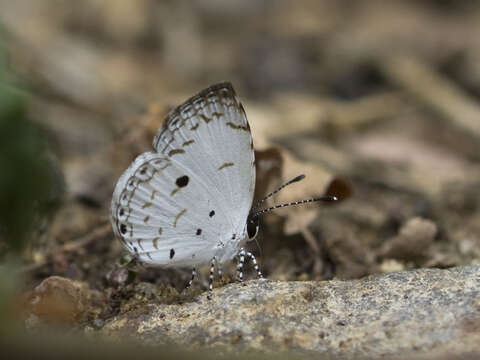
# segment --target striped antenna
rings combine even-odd
[[[267,195],[262,199],[257,201],[253,207],[252,206],[251,212],[255,211],[259,206],[269,198],[274,195],[287,186],[293,183],[298,182],[304,179],[306,175],[302,174],[292,179],[275,190]]]
[[[339,199],[335,196],[325,196],[323,197],[310,199],[293,202],[276,205],[269,208],[264,209],[256,211],[255,211],[248,216],[253,217],[251,218],[257,217],[263,214],[279,208],[299,205],[320,201],[330,202],[331,201],[336,201]],[[283,187],[287,185],[288,183],[287,184],[283,186]]]

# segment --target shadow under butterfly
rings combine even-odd
[[[230,83],[224,82],[210,86],[171,111],[153,141],[153,151],[140,154],[118,180],[113,194],[111,206],[111,220],[114,232],[124,246],[137,260],[148,265],[168,267],[192,267],[192,276],[186,287],[191,285],[196,275],[196,266],[210,263],[208,299],[212,296],[215,266],[220,277],[222,273],[220,264],[238,257],[237,279],[243,282],[243,269],[246,258],[251,259],[258,276],[263,277],[254,255],[244,249],[244,245],[255,238],[258,232],[260,216],[275,209],[321,201],[337,201],[336,196],[326,196],[281,204],[262,209],[261,205],[269,198],[287,186],[303,179],[304,175],[297,176],[252,205],[256,178],[254,147],[250,129],[243,107]]]

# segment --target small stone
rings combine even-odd
[[[64,324],[81,323],[86,321],[92,317],[98,310],[99,304],[104,303],[102,295],[98,292],[90,290],[88,286],[84,283],[57,276],[52,276],[42,281],[31,293],[26,296],[27,319],[32,319],[36,318],[35,322],[30,321],[31,324],[51,323]]]
[[[115,287],[123,286],[127,284],[128,280],[130,280],[130,276],[129,270],[125,267],[117,267],[119,268],[115,268],[109,272],[106,276],[107,281],[110,286]]]
[[[92,325],[97,329],[101,329],[104,325],[105,324],[104,320],[100,319],[95,319],[94,321],[93,319]]]
[[[379,270],[384,273],[395,272],[401,271],[405,270],[405,265],[401,263],[394,259],[386,259],[384,260],[383,260],[379,267]]]

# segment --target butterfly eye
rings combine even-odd
[[[259,229],[259,218],[257,217],[249,217],[247,220],[247,227],[248,241],[250,241],[254,240],[258,233]]]

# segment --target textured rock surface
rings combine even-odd
[[[296,282],[279,282],[266,280],[248,281],[245,286],[231,284],[215,290],[213,300],[207,301],[205,294],[186,300],[181,304],[169,304],[153,303],[121,315],[109,321],[103,329],[104,333],[114,337],[122,337],[128,334],[148,344],[159,344],[173,342],[190,346],[219,346],[225,349],[295,350],[304,353],[319,353],[352,357],[403,356],[424,354],[430,356],[450,354],[480,354],[480,265],[445,270],[431,269],[394,273],[352,281]]]

